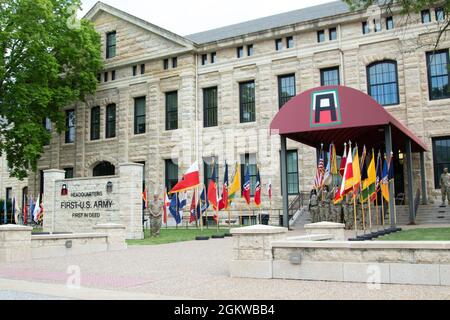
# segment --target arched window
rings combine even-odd
[[[397,71],[397,63],[394,61],[382,61],[371,64],[367,68],[368,88],[368,92],[370,96],[376,100],[379,104],[384,106],[400,104],[399,103],[398,76]]]
[[[107,176],[111,176],[115,175],[115,166],[110,163],[111,162],[103,161],[94,167],[93,172],[93,176],[96,177]]]

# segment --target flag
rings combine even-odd
[[[240,168],[239,164],[236,164],[235,169],[235,171],[232,183],[231,184],[228,191],[228,202],[231,203],[236,197],[236,196],[241,189]]]
[[[3,204],[4,218],[4,223],[6,226],[7,222],[7,199],[5,199]]]
[[[381,189],[383,197],[388,203],[390,199],[389,188],[389,177],[388,175],[389,173],[387,160],[385,159],[384,161],[382,174]]]
[[[209,208],[209,204],[204,187],[200,197],[199,202],[197,205],[197,216],[199,220],[200,218],[203,214]]]
[[[380,190],[382,178],[382,166],[381,153],[379,152],[377,157],[376,174],[376,192],[378,193]]]
[[[179,195],[178,197],[179,201],[178,208],[181,221],[183,218],[184,209],[187,205],[187,194],[185,191],[181,196]]]
[[[38,213],[37,218],[38,222],[42,222],[43,221],[44,209],[43,201],[41,201],[39,208],[40,208]]]
[[[367,170],[367,178],[363,180],[363,186],[362,197],[363,201],[370,199],[370,201],[375,201],[376,193],[376,184],[377,176],[376,172],[375,163],[374,151],[372,151],[371,161]]]
[[[395,179],[394,170],[394,160],[393,158],[394,156],[392,152],[389,160],[389,166],[388,164],[389,171],[388,176],[390,182],[392,180]]]
[[[211,178],[209,179],[208,192],[208,200],[209,202],[212,206],[215,211],[219,210],[218,209],[218,193],[216,181],[217,180],[216,167],[213,161],[213,172]]]
[[[244,181],[243,188],[243,194],[242,194],[246,201],[248,205],[250,205],[251,199],[251,189],[250,191],[251,185],[249,171],[249,169],[247,165]]]
[[[147,209],[148,207],[148,192],[147,187],[145,187],[143,192],[142,192],[143,208],[143,209]]]
[[[361,182],[365,181],[368,177],[368,171],[366,158],[367,156],[367,152],[365,144],[363,148],[363,152],[362,154],[360,167],[361,169]]]
[[[361,184],[361,176],[360,163],[358,151],[358,147],[356,146],[354,150],[353,161],[352,165],[353,169],[353,195],[355,198],[357,194],[360,190]]]
[[[166,188],[164,193],[164,197],[163,214],[163,223],[166,224],[167,224],[167,219],[168,217],[167,212],[169,207],[171,203],[171,202],[167,194],[167,188]]]
[[[270,201],[272,200],[272,188],[271,179],[269,179],[268,187],[268,191],[266,192],[268,192],[268,196]]]
[[[171,199],[169,210],[172,216],[175,220],[177,225],[181,223],[182,220],[179,213],[179,206],[178,195],[176,194],[174,194]]]
[[[331,155],[332,149],[331,151],[331,146],[330,144],[330,149],[328,153],[327,154],[328,161],[327,162],[327,166],[325,171],[323,180],[323,184],[326,185],[330,186],[332,183],[331,166]]]
[[[344,148],[344,152],[342,157],[341,160],[340,166],[339,173],[341,176],[342,177],[344,177],[344,174],[346,166],[346,156],[347,152],[346,150],[347,148],[345,143]]]
[[[190,218],[189,223],[193,223],[193,222],[197,221],[196,208],[196,192],[194,191],[192,198],[190,210]]]
[[[28,209],[26,201],[24,199],[23,204],[23,209],[22,207],[23,215],[23,224],[26,225],[27,225]]]
[[[14,197],[12,205],[12,211],[14,219],[15,224],[18,225],[19,223],[19,209],[15,206],[17,206],[16,198]]]
[[[336,192],[335,199],[335,204],[341,202],[346,194],[353,190],[353,167],[352,163],[353,161],[351,148],[349,148],[348,153],[348,155],[346,159],[346,164],[342,181],[341,186],[338,192]]]
[[[259,168],[257,168],[257,172],[256,181],[255,191],[254,200],[257,207],[260,207],[261,203],[261,181]]]
[[[223,182],[222,192],[222,196],[219,202],[219,210],[226,210],[228,207],[229,202],[228,201],[228,189],[229,185],[228,174],[228,165],[229,164],[225,163],[224,184]]]
[[[322,149],[317,170],[315,180],[314,185],[316,189],[320,189],[323,185],[324,171],[324,152]]]
[[[181,181],[177,183],[169,193],[169,194],[178,193],[184,191],[190,190],[197,187],[200,183],[199,172],[198,162],[195,162],[184,175]]]
[[[38,215],[40,211],[40,195],[38,195],[36,202],[33,209],[33,220],[36,224],[38,221]]]
[[[331,170],[330,170],[332,175],[336,175],[338,174],[337,161],[336,148],[333,142],[331,145],[330,158],[331,166]]]

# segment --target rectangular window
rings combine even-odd
[[[294,46],[294,40],[293,36],[290,36],[286,38],[286,44],[288,49],[293,48]]]
[[[381,21],[379,20],[374,19],[373,22],[374,28],[374,32],[380,32],[382,30],[381,25]]]
[[[164,59],[163,62],[163,66],[164,70],[168,70],[169,68],[169,59]]]
[[[141,75],[145,74],[145,64],[141,64],[140,69],[140,71]]]
[[[168,192],[169,191],[178,183],[178,166],[173,160],[167,159],[169,160],[165,160],[165,186]]]
[[[320,69],[321,79],[321,86],[335,86],[340,85],[339,67],[334,67],[330,68]]]
[[[299,191],[299,183],[298,162],[298,155],[297,150],[288,150],[287,153],[287,174],[288,190],[288,194],[291,195],[298,195]]]
[[[443,172],[443,168],[450,168],[450,136],[445,137],[441,137],[432,139],[433,149],[434,172],[435,184],[435,188],[438,189],[440,188],[440,177]]]
[[[66,111],[66,126],[65,139],[65,143],[74,143],[75,141],[75,110],[70,110]]]
[[[104,75],[104,82],[108,82],[108,72],[105,72]]]
[[[249,45],[247,47],[247,56],[253,56],[254,50],[253,44]]]
[[[132,75],[135,76],[137,75],[137,66],[136,65],[132,67]]]
[[[142,134],[146,132],[146,98],[145,96],[143,97],[139,97],[134,99],[134,134]]]
[[[111,73],[111,79],[113,82],[116,78],[116,72],[114,69]]]
[[[202,54],[201,61],[202,65],[206,65],[208,60],[208,55],[206,54]]]
[[[321,43],[325,41],[325,31],[323,30],[321,30],[317,32],[317,40],[320,44]]]
[[[101,73],[98,73],[97,76],[97,80],[100,84],[101,82]]]
[[[108,35],[106,36],[107,40],[106,49],[106,57],[107,59],[112,58],[116,56],[116,32],[114,31],[106,34]]]
[[[243,154],[245,155],[241,155],[241,193],[244,189],[243,188],[245,180],[246,171],[248,166],[250,181],[250,187],[251,195],[253,198],[255,191],[257,176],[257,171],[256,154]]]
[[[216,52],[212,52],[211,55],[211,62],[212,64],[216,63],[217,59],[217,55]]]
[[[109,104],[106,108],[106,130],[105,135],[106,139],[112,138],[116,137],[116,105],[114,104]]]
[[[445,20],[445,12],[443,8],[441,7],[435,9],[435,13],[436,21],[441,22]]]
[[[393,29],[394,27],[394,21],[392,15],[391,17],[387,17],[386,20],[386,29],[389,30]]]
[[[178,62],[177,57],[173,57],[175,58],[172,58],[172,68],[177,68],[177,66]]]
[[[240,105],[240,122],[243,123],[253,122],[256,120],[255,107],[255,81],[248,81],[250,82],[239,83]]]
[[[430,10],[426,9],[421,11],[421,15],[422,23],[427,23],[431,22],[431,17]]]
[[[276,51],[279,51],[283,49],[283,44],[282,39],[276,39],[275,41],[275,45]]]
[[[279,103],[279,108],[280,108],[285,105],[288,101],[296,95],[296,82],[294,73],[289,75],[278,76]]]
[[[217,87],[211,87],[213,88],[209,88],[203,89],[204,116],[204,127],[214,127],[218,125],[218,120],[217,122],[218,117],[217,102],[218,99],[217,94],[218,92]]]
[[[73,179],[74,177],[74,168],[66,168],[62,169],[65,171],[65,179]]]
[[[336,40],[337,38],[337,29],[335,28],[330,28],[329,31],[329,40],[332,41]]]
[[[368,34],[370,33],[370,29],[369,25],[367,21],[363,21],[365,22],[362,22],[362,30],[363,34]]]
[[[210,158],[204,158],[204,162],[203,166],[204,170],[204,184],[206,189],[208,188],[210,180],[212,176],[213,172],[213,157],[208,157]],[[216,171],[216,183],[218,182],[219,168],[219,163],[217,158],[216,157],[214,158],[215,162],[214,166]]]
[[[11,201],[12,199],[12,188],[8,187],[7,189],[6,187],[6,195],[5,200],[7,201]]]
[[[100,138],[100,107],[98,106],[91,108],[91,120],[90,137],[92,141],[95,140],[99,140]]]
[[[179,92],[175,91],[174,92],[170,92],[166,93],[166,130],[174,130],[178,129],[178,93]]]
[[[450,98],[449,85],[449,72],[448,68],[449,62],[449,54],[448,49],[434,52],[428,52],[426,56],[427,56],[428,82],[430,100],[434,100],[441,99]]]
[[[242,58],[244,54],[244,49],[241,45],[241,47],[238,47],[237,50],[237,58]]]

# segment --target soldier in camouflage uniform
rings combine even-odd
[[[163,204],[159,199],[159,195],[155,193],[153,201],[151,201],[148,209],[150,217],[151,232],[151,236],[155,236],[156,237],[160,235],[160,231],[162,224],[162,214]]]
[[[448,172],[448,168],[444,168],[444,170],[440,178],[440,182],[442,197],[442,206],[446,206],[445,205],[446,197],[450,206],[450,175]]]
[[[317,193],[318,192],[314,189],[312,189],[310,195],[309,210],[311,219],[311,223],[315,223],[319,222],[319,203]]]
[[[328,198],[330,199],[331,211],[331,216],[329,220],[327,221],[339,223],[341,222],[341,211],[342,213],[341,203],[335,204],[334,201],[336,191],[338,187],[334,187],[332,191],[329,192]]]
[[[353,201],[351,196],[350,195],[346,195],[346,196],[343,203],[344,217],[344,221],[346,230],[353,230],[354,228],[354,216]]]
[[[331,202],[329,196],[330,192],[328,186],[324,186],[322,190],[320,200],[319,198],[320,208],[320,217],[321,221],[329,221],[331,214],[330,215],[331,210],[330,205],[331,207]]]

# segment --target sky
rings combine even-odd
[[[308,7],[333,1],[333,0],[226,0],[219,1],[207,0],[122,0],[103,0],[101,1],[158,26],[183,36],[228,25],[276,14]],[[83,4],[82,11],[78,14],[83,17],[95,4],[98,0],[82,0]]]

